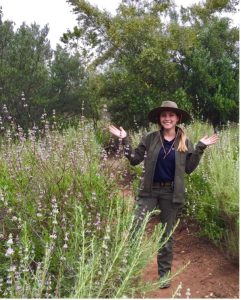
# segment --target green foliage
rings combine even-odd
[[[227,120],[238,121],[238,88],[237,84],[238,72],[238,58],[236,44],[238,39],[236,29],[230,29],[228,20],[223,19],[219,20],[214,17],[209,23],[197,28],[198,36],[198,42],[196,46],[191,52],[184,54],[186,58],[183,59],[183,65],[189,66],[184,73],[185,82],[184,83],[185,89],[191,96],[193,107],[199,108],[193,112],[196,117],[202,115],[204,119],[208,119],[214,125],[227,122]]]
[[[90,62],[92,67],[102,66],[100,78],[102,83],[96,91],[102,97],[107,98],[107,103],[113,122],[121,125],[127,129],[135,127],[135,121],[140,126],[148,127],[147,113],[151,108],[160,105],[161,101],[168,99],[175,99],[179,105],[190,109],[195,117],[211,121],[214,126],[224,123],[228,120],[237,121],[238,93],[238,29],[230,27],[229,18],[223,18],[216,14],[235,10],[236,1],[210,1],[206,3],[195,5],[186,9],[181,8],[180,16],[171,2],[143,1],[122,1],[119,6],[114,16],[91,5],[86,1],[75,1],[69,0],[78,16],[81,27],[77,33],[69,32],[65,35],[65,42],[70,44],[74,37],[81,41],[86,43],[91,50],[97,52],[97,57]],[[170,15],[170,22],[165,19],[166,15]]]
[[[0,34],[1,38],[0,49],[0,66],[1,70],[0,79],[0,84],[1,124],[3,124],[1,131],[13,126],[21,126],[25,130],[37,126],[41,126],[41,118],[51,118],[52,110],[55,110],[65,118],[70,116],[82,114],[82,106],[85,101],[86,109],[86,116],[92,116],[94,120],[98,119],[97,104],[96,98],[92,95],[94,90],[93,85],[89,85],[90,71],[87,76],[85,57],[74,51],[69,52],[67,48],[63,48],[58,44],[56,50],[52,51],[47,37],[49,30],[48,25],[41,29],[39,25],[35,24],[28,26],[24,23],[15,31],[11,21],[5,21],[0,24]]]
[[[48,110],[50,111],[53,109],[57,110],[59,114],[70,114],[74,113],[77,114],[81,114],[82,103],[85,98],[83,85],[84,86],[86,82],[86,73],[84,69],[84,64],[82,63],[80,55],[77,53],[71,54],[67,52],[67,50],[58,45],[54,53],[54,59],[51,64],[50,92],[49,92],[51,101],[48,105]]]
[[[40,139],[34,139],[33,135],[26,140],[20,139],[14,143],[8,137],[1,146],[0,157],[1,172],[0,177],[0,251],[0,273],[1,283],[0,296],[7,298],[47,298],[51,297],[64,298],[109,298],[132,297],[143,292],[157,287],[159,282],[152,284],[141,282],[140,276],[143,269],[156,253],[158,248],[162,246],[160,239],[164,230],[159,225],[153,235],[146,237],[145,228],[150,215],[147,216],[140,231],[133,237],[133,205],[128,197],[123,197],[116,184],[118,175],[108,161],[101,159],[101,148],[96,141],[93,126],[83,120],[76,129],[70,127],[61,134],[56,131],[46,131],[44,136]]]
[[[6,105],[11,113],[11,118],[17,120],[17,123],[24,127],[33,126],[34,120],[40,117],[43,112],[40,108],[47,100],[45,92],[48,85],[48,71],[47,64],[51,57],[51,51],[49,43],[46,38],[49,30],[46,25],[42,30],[39,25],[33,24],[29,27],[24,23],[14,32],[12,22],[6,21],[0,25],[0,34],[2,43],[0,45],[1,52],[0,57],[1,72],[0,77],[0,84],[1,88],[0,99],[1,106]],[[30,123],[30,114],[31,118],[32,123]]]
[[[219,246],[230,259],[236,262],[238,261],[239,253],[238,245],[239,235],[239,173],[238,175],[239,164],[238,129],[236,125],[229,125],[229,127],[222,129],[219,133],[220,139],[218,144],[205,150],[204,156],[197,170],[186,178],[187,184],[187,192],[186,190],[188,216],[193,219],[198,221],[201,226],[201,233],[210,238],[215,244]],[[199,123],[194,123],[187,128],[191,140],[196,141],[205,134],[211,135],[212,131],[211,125]]]
[[[63,47],[58,45],[55,51],[51,50],[47,36],[49,28],[45,26],[42,30],[36,23],[29,26],[23,23],[15,32],[12,22],[6,21],[0,23],[0,69],[0,104],[8,109],[11,115],[2,110],[1,114],[2,120],[8,122],[2,127],[10,127],[12,120],[26,129],[41,124],[40,117],[45,113],[49,119],[53,109],[65,119],[82,114],[82,108],[85,108],[85,116],[92,119],[96,128],[104,103],[108,108],[113,122],[127,129],[138,129],[136,125],[148,127],[147,113],[154,107],[159,106],[163,100],[174,99],[179,105],[189,110],[196,118],[211,121],[214,126],[230,121],[238,122],[238,109],[239,51],[238,47],[239,35],[238,28],[232,27],[228,18],[221,17],[222,12],[234,12],[238,1],[208,1],[202,4],[195,4],[188,8],[178,11],[171,1],[121,1],[115,15],[101,10],[84,0],[79,1],[69,0],[78,17],[79,25],[62,36]]]

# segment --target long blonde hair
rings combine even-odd
[[[177,133],[179,138],[179,142],[178,146],[177,151],[184,152],[186,152],[188,149],[186,145],[187,136],[185,131],[184,128],[182,128],[178,126],[178,131]]]

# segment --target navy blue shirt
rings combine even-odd
[[[161,182],[174,181],[175,171],[175,150],[173,145],[172,149],[165,159],[163,159],[163,158],[165,154],[162,146],[161,149],[159,153],[155,169],[154,177],[153,181],[156,182]],[[173,143],[174,139],[170,141],[168,141],[164,139],[163,144],[165,148],[167,154],[169,150]]]

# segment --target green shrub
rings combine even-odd
[[[64,298],[111,298],[128,296],[130,297],[156,287],[158,283],[150,284],[141,282],[140,277],[142,270],[153,257],[161,245],[159,239],[163,232],[161,226],[157,227],[153,235],[146,238],[145,233],[145,228],[150,215],[147,216],[139,233],[133,236],[131,229],[133,225],[133,207],[127,197],[123,198],[116,183],[120,175],[115,174],[115,170],[108,160],[103,159],[102,154],[103,150],[96,141],[93,127],[82,121],[76,129],[71,128],[64,130],[62,135],[55,131],[49,132],[41,139],[35,139],[32,134],[27,140],[22,139],[15,143],[6,140],[0,152],[1,171],[0,176],[0,284],[0,296],[6,298],[47,298],[51,297]]]
[[[207,236],[228,255],[231,260],[238,261],[239,251],[238,247],[239,235],[239,172],[239,159],[238,128],[235,124],[224,127],[219,133],[220,139],[217,144],[206,149],[199,166],[192,174],[186,177],[186,181],[187,193],[186,191],[188,213],[190,217],[197,220],[201,225],[202,234]],[[205,123],[196,122],[187,127],[188,135],[192,141],[197,142],[203,135],[212,135],[212,127]]]

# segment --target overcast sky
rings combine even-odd
[[[58,43],[61,35],[68,29],[72,29],[77,23],[75,20],[75,15],[71,12],[72,8],[65,0],[0,0],[0,6],[2,6],[3,14],[3,20],[10,20],[15,22],[17,28],[25,21],[27,25],[29,25],[34,22],[35,22],[43,27],[46,24],[48,24],[50,29],[48,37],[50,39],[52,48],[55,48],[56,43]],[[104,8],[113,13],[114,14],[120,0],[89,0],[90,4],[95,4],[99,6],[99,8]],[[176,0],[175,3],[179,5],[187,6],[192,3],[197,3],[200,1],[188,0]],[[239,24],[237,15],[235,19],[235,24]]]

